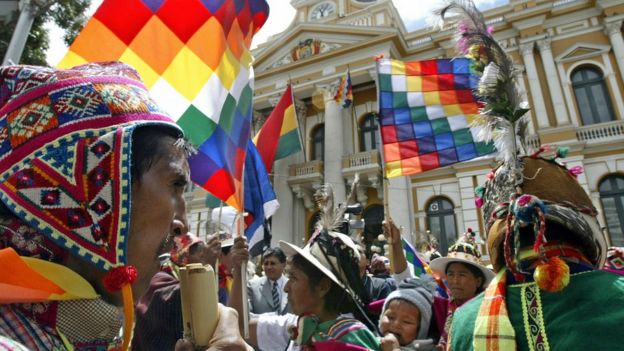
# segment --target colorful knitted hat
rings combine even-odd
[[[506,303],[506,290],[507,270],[512,273],[515,280],[522,282],[527,278],[520,261],[535,261],[534,278],[538,288],[550,291],[557,291],[565,287],[569,279],[569,266],[558,256],[577,255],[579,249],[597,267],[602,265],[606,251],[605,239],[597,224],[596,211],[590,199],[576,179],[579,168],[567,169],[554,161],[567,155],[567,148],[542,148],[530,157],[522,157],[529,153],[526,140],[528,121],[524,116],[528,110],[528,104],[517,89],[516,70],[513,60],[494,38],[490,27],[471,1],[453,0],[439,11],[444,21],[447,14],[456,14],[448,18],[457,30],[456,46],[459,53],[473,59],[475,70],[481,74],[477,92],[483,104],[480,115],[471,125],[477,141],[494,142],[502,163],[487,176],[488,180],[485,186],[476,189],[476,205],[483,208],[489,251],[497,276],[487,288],[476,320],[473,335],[473,349],[479,349],[516,350],[515,331],[509,319]],[[546,228],[547,222],[555,222],[567,229],[565,238],[557,238],[574,247],[553,248],[547,245]],[[528,256],[520,250],[528,243],[533,243],[532,255]]]
[[[88,64],[65,70],[31,66],[6,66],[0,68],[0,199],[13,213],[60,247],[101,270],[108,271],[104,283],[109,290],[122,289],[126,318],[124,347],[128,346],[132,322],[132,298],[130,285],[136,278],[136,270],[127,266],[127,246],[130,223],[131,185],[132,181],[130,170],[132,133],[138,126],[156,124],[173,128],[176,134],[182,135],[182,131],[152,100],[135,70],[122,63],[109,62]]]
[[[481,253],[478,246],[475,241],[476,235],[469,227],[464,235],[458,239],[456,243],[449,248],[447,256],[434,259],[430,263],[430,268],[435,272],[445,277],[446,268],[450,263],[458,262],[470,265],[480,270],[483,274],[485,278],[482,286],[486,288],[490,281],[494,278],[495,274],[485,266],[481,260]]]

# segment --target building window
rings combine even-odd
[[[324,125],[322,124],[315,128],[312,132],[312,137],[311,158],[313,160],[324,160]]]
[[[609,176],[600,183],[599,188],[604,217],[606,222],[607,228],[611,243],[611,246],[624,246],[624,176]]]
[[[360,128],[360,151],[367,151],[374,150],[378,149],[378,130],[377,115],[374,113],[370,113],[363,118],[360,123],[359,130]]]
[[[427,219],[428,229],[437,239],[439,243],[439,251],[443,256],[447,256],[448,247],[454,244],[457,239],[457,233],[455,216],[454,212],[454,208],[451,202],[442,197],[437,197],[430,202],[427,208]]]
[[[615,120],[610,97],[604,81],[603,75],[599,70],[589,67],[583,67],[573,71],[572,76],[572,83],[576,98],[578,108],[580,112],[583,125],[588,125],[612,121]]]

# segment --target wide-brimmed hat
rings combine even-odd
[[[494,272],[487,268],[481,260],[481,253],[475,241],[475,234],[469,227],[467,232],[453,245],[449,248],[447,256],[434,259],[430,263],[430,268],[435,272],[444,276],[445,276],[447,266],[452,263],[458,262],[470,265],[478,269],[483,273],[485,280],[482,287],[486,287],[495,276]]]
[[[298,254],[312,264],[339,286],[349,292],[354,294],[353,297],[357,295],[349,285],[347,277],[348,274],[340,263],[336,253],[348,256],[357,261],[359,260],[359,252],[357,246],[350,237],[344,234],[336,232],[322,230],[311,238],[306,246],[302,248],[290,243],[283,241],[279,242],[280,247],[289,258]]]

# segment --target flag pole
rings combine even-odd
[[[248,340],[249,336],[249,314],[247,284],[248,277],[247,276],[247,262],[243,262],[240,267],[241,271],[241,280],[242,282],[241,287],[243,323],[244,334],[243,337]],[[242,206],[239,218],[237,222],[237,231],[239,236],[244,236],[244,218],[245,214],[244,201],[244,194],[245,188],[244,184],[245,164],[243,163],[241,178],[241,189],[239,197],[239,204]]]
[[[307,162],[306,143],[305,145],[303,135],[301,129],[301,124],[299,120],[299,116],[298,116],[296,103],[294,95],[294,87],[292,83],[292,80],[290,75],[288,75],[288,80],[291,90],[291,98],[293,105],[295,115],[295,119],[297,123],[298,135],[300,139],[301,146],[304,157],[304,162]]]
[[[383,176],[382,182],[383,190],[383,200],[384,218],[384,222],[391,221],[389,210],[389,190],[388,192],[389,184],[389,180],[386,173],[386,168],[384,160],[383,143],[380,143],[381,148],[379,150],[382,174]],[[390,262],[390,271],[394,274],[394,258],[392,245],[393,241],[392,237],[387,238],[390,248],[386,254]],[[380,115],[379,113],[376,113],[378,129],[379,139],[381,142],[381,126]],[[378,105],[380,98],[379,85],[378,81],[376,85]],[[378,60],[381,58],[377,57],[375,58],[376,64],[377,76],[379,76],[379,66]]]
[[[353,92],[353,85],[351,80],[350,71],[350,67],[351,66],[347,65],[348,68],[347,73],[348,80],[351,81],[352,97],[350,109],[351,110],[352,124],[353,124],[352,129],[352,137],[353,153],[357,153],[356,147],[357,143],[356,142],[356,138],[358,135],[357,131],[359,131],[359,127],[358,126],[354,108],[355,108],[355,95]]]

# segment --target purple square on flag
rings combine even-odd
[[[202,0],[202,2],[210,11],[213,14],[219,10],[225,1],[226,0]]]
[[[455,147],[452,133],[442,133],[444,134],[435,135],[436,147],[439,151]]]
[[[397,140],[402,141],[414,139],[414,133],[411,124],[398,124],[396,126]]]
[[[191,169],[193,176],[193,181],[199,184],[203,184],[209,180],[209,179],[220,167],[215,164],[212,158],[207,156],[204,152],[199,152],[193,156],[189,160],[189,165]]]
[[[421,155],[422,154],[431,153],[436,151],[436,147],[434,137],[432,136],[427,136],[429,137],[425,137],[417,139],[418,149]]]
[[[441,166],[444,166],[458,162],[456,152],[454,148],[452,148],[448,149],[442,150],[438,152],[439,161]]]
[[[454,77],[455,89],[458,90],[467,90],[471,89],[470,81],[469,79],[469,75],[463,74],[455,74]]]
[[[409,108],[396,108],[394,112],[395,123],[398,124],[410,124],[412,123],[411,116]]]
[[[433,132],[430,121],[418,121],[420,122],[415,122],[413,125],[414,134],[416,138],[420,138],[433,135]]]
[[[437,66],[438,66],[437,70],[438,74],[444,74],[453,73],[453,65],[450,60],[451,59],[438,59],[437,62]]]
[[[468,144],[460,145],[456,147],[458,157],[459,161],[462,161],[471,159],[477,157],[477,154],[474,143],[470,143]]]
[[[144,4],[152,10],[152,12],[156,13],[165,0],[142,0]]]
[[[394,113],[393,109],[381,109],[380,114],[381,125],[391,125],[395,124],[394,117]]]

